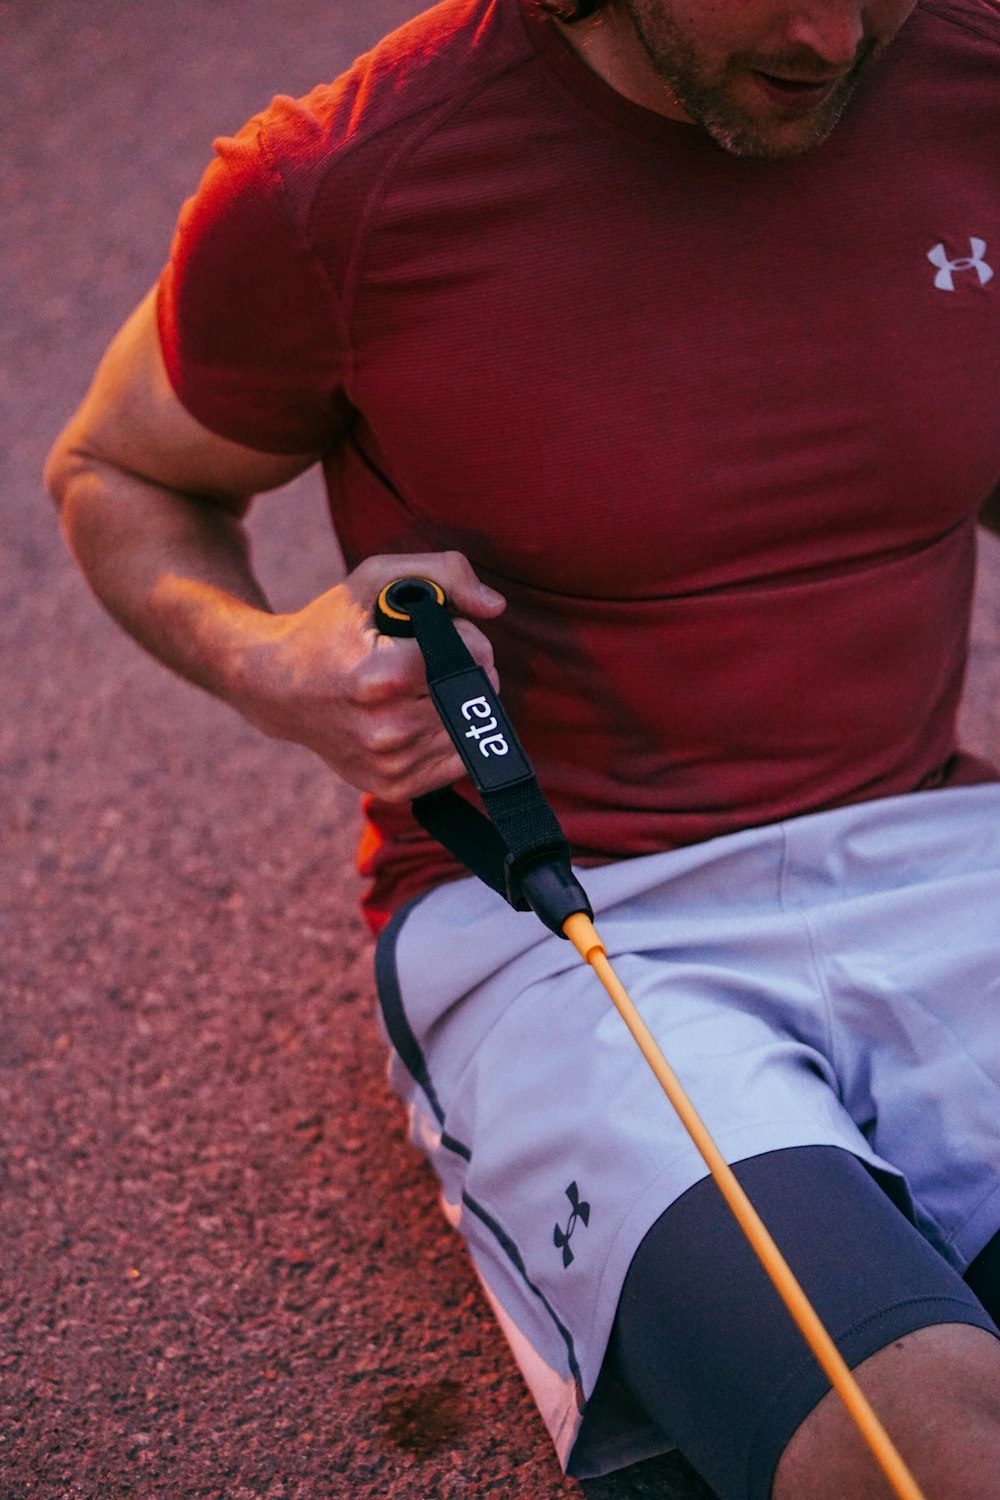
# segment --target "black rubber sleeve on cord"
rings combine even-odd
[[[570,846],[539,786],[527,756],[485,672],[476,663],[457,630],[437,586],[425,579],[403,578],[383,589],[376,607],[376,625],[385,634],[415,637],[423,655],[429,690],[444,725],[488,813],[488,818],[450,787],[415,799],[411,807],[419,824],[467,868],[521,911],[532,909],[552,931],[562,936],[565,919],[578,911],[593,915],[587,896],[572,871]]]

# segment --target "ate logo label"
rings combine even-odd
[[[470,722],[471,726],[464,737],[474,741],[481,755],[485,757],[492,755],[500,756],[509,754],[509,747],[504,735],[500,732],[498,721],[490,704],[485,696],[481,695],[464,702],[461,706],[462,717]]]
[[[434,702],[476,788],[481,792],[491,792],[531,778],[532,773],[514,730],[499,703],[483,670],[476,667],[444,677],[429,679],[429,685]]]

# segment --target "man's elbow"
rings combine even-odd
[[[78,445],[74,439],[72,423],[60,433],[46,459],[42,475],[44,488],[58,509],[62,512],[69,494],[85,468],[85,461]]]
[[[78,565],[87,573],[87,562],[95,532],[101,532],[104,506],[100,504],[106,488],[95,473],[71,423],[57,439],[46,460],[42,475],[44,487],[57,509],[62,537]]]
[[[61,535],[74,558],[87,577],[105,556],[110,542],[119,548],[126,534],[149,523],[148,509],[149,487],[135,482],[135,478],[120,466],[108,460],[90,443],[88,430],[77,413],[58,436],[45,462],[42,473],[43,486],[57,508]]]

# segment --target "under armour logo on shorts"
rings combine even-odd
[[[994,270],[984,259],[987,248],[986,242],[976,237],[970,237],[971,254],[968,258],[949,259],[943,242],[936,245],[928,254],[928,259],[939,268],[933,284],[938,289],[951,292],[956,290],[954,278],[956,274],[974,270],[977,274],[980,286],[985,286],[994,277]]]
[[[556,1248],[561,1250],[564,1268],[568,1268],[575,1258],[569,1243],[576,1229],[578,1223],[588,1226],[591,1211],[589,1203],[580,1201],[578,1186],[574,1180],[565,1191],[571,1205],[572,1211],[565,1229],[555,1224],[553,1238]]]

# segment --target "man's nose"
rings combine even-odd
[[[809,50],[818,57],[833,71],[845,71],[855,63],[865,37],[864,6],[861,0],[813,0],[813,3],[797,6],[789,22],[788,37],[790,46]]]

